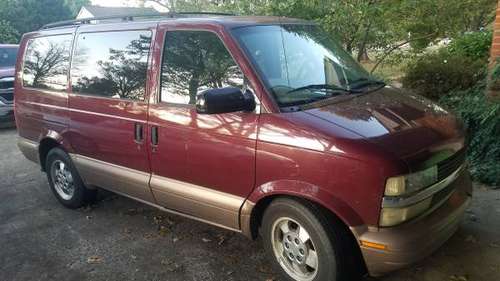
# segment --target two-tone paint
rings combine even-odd
[[[320,205],[343,221],[358,241],[362,238],[378,242],[393,234],[405,241],[397,251],[405,251],[405,259],[415,259],[407,245],[422,238],[424,229],[411,228],[417,234],[404,238],[404,230],[379,229],[378,223],[386,178],[408,173],[442,150],[458,151],[464,147],[464,135],[459,123],[445,110],[430,102],[388,87],[367,95],[352,97],[339,101],[328,101],[300,112],[283,113],[262,83],[253,67],[230,33],[231,28],[238,26],[276,24],[287,20],[270,17],[208,17],[191,19],[183,18],[154,21],[91,25],[33,32],[23,36],[18,60],[15,86],[16,96],[16,117],[20,138],[19,147],[28,158],[43,165],[48,149],[58,145],[68,152],[86,184],[106,188],[164,210],[217,225],[255,237],[262,211],[274,197],[283,196],[303,198]],[[67,90],[61,93],[24,88],[21,81],[24,54],[28,40],[35,37],[66,33],[77,37],[79,33],[120,30],[150,30],[153,35],[149,60],[145,102],[128,101],[79,95],[71,92],[69,73]],[[158,103],[162,52],[166,31],[181,30],[205,30],[215,33],[223,42],[247,78],[260,104],[260,111],[207,115],[197,113],[194,107]],[[377,251],[361,247],[369,272],[376,275],[401,267],[390,258],[391,250]],[[144,126],[144,141],[138,143],[133,136],[136,123]],[[458,218],[467,198],[457,193],[455,201],[463,203],[452,210]],[[159,142],[154,145],[149,141],[153,127],[158,128]],[[426,216],[426,220],[438,220],[442,211]],[[458,223],[454,220],[449,229],[455,229]],[[439,233],[439,226],[431,230]],[[434,249],[438,242],[428,247]],[[460,179],[467,176],[465,171]]]

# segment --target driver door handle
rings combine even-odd
[[[144,139],[144,137],[143,124],[139,123],[135,123],[134,128],[135,141],[138,143],[142,143]]]
[[[152,126],[151,129],[151,143],[153,146],[157,146],[158,144],[158,127],[156,126]]]

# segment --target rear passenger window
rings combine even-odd
[[[79,94],[119,99],[138,100],[143,101],[145,96],[145,88],[147,73],[147,67],[151,41],[151,31],[121,31],[119,32],[87,33],[81,34],[78,37],[72,63],[71,75],[72,91]]]
[[[179,104],[195,104],[197,94],[205,90],[217,88],[230,87],[234,87],[243,88],[244,82],[244,76],[240,69],[222,42],[216,34],[206,31],[171,31],[166,34],[163,56],[161,80],[161,94],[160,101],[165,102]]]
[[[59,91],[65,91],[67,88],[67,78],[72,40],[73,35],[58,35],[56,36],[41,37],[29,40],[26,51],[23,69],[23,86],[26,87]]]

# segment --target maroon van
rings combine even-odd
[[[445,242],[457,229],[471,198],[471,184],[465,162],[465,140],[462,125],[442,107],[419,96],[392,88],[370,76],[333,40],[315,24],[300,20],[272,17],[244,17],[198,14],[167,14],[150,18],[100,19],[55,23],[23,36],[18,58],[15,85],[15,112],[19,135],[19,148],[27,158],[40,164],[57,199],[68,208],[77,208],[93,199],[98,188],[106,189],[169,212],[212,224],[241,233],[251,238],[261,236],[269,258],[286,280],[352,280],[363,271],[376,276],[405,266],[427,256]]]

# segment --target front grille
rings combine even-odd
[[[436,193],[434,195],[431,202],[431,208],[441,203],[455,190],[455,186],[452,184],[448,185],[448,186]]]
[[[465,162],[466,152],[465,148],[463,148],[450,157],[438,163],[438,181],[440,181],[446,178],[450,175],[455,171]]]
[[[4,101],[8,103],[12,103],[14,98],[14,96],[12,92],[8,92],[4,93],[0,93],[0,98],[3,102]]]
[[[8,81],[10,80],[4,81],[0,80],[0,90],[3,90],[10,89],[14,88],[14,81]]]

